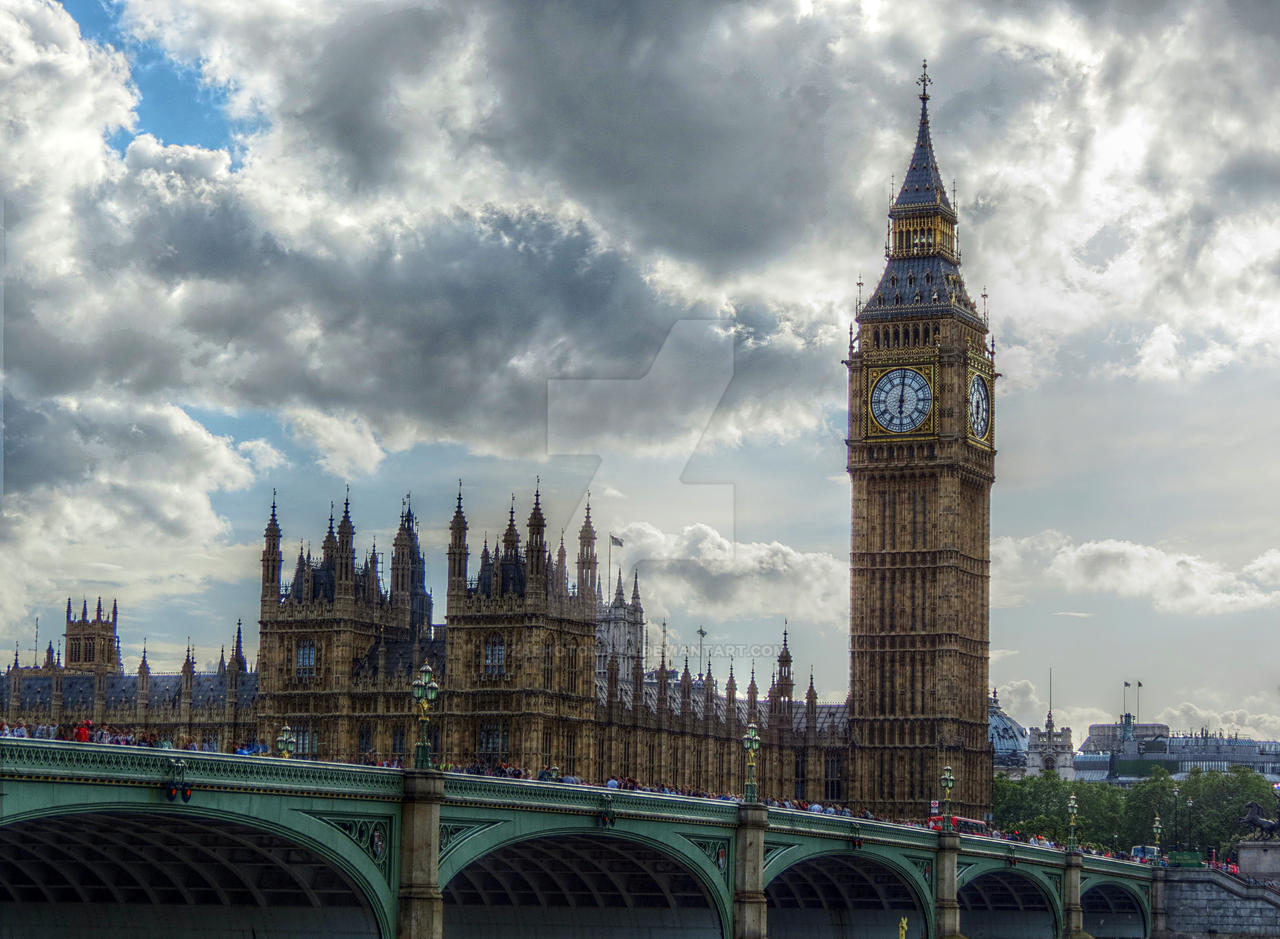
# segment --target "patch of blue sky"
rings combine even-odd
[[[121,5],[105,0],[63,0],[63,6],[79,25],[83,37],[120,50],[130,62],[131,78],[138,91],[137,122],[133,131],[118,130],[108,141],[122,155],[137,134],[149,133],[166,144],[196,146],[212,149],[226,149],[231,153],[233,169],[239,166],[241,158],[235,143],[235,135],[253,130],[247,123],[228,121],[226,114],[227,92],[225,88],[204,83],[198,66],[175,61],[156,41],[140,42],[122,30],[120,24]]]

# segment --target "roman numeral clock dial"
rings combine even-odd
[[[933,398],[932,391],[925,376],[912,368],[894,368],[882,375],[873,386],[870,402],[872,416],[883,430],[892,433],[907,433],[919,427],[929,415]]]
[[[969,421],[971,435],[980,440],[986,440],[990,427],[990,395],[986,381],[981,375],[972,375],[969,386]]]

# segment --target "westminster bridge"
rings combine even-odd
[[[722,801],[549,783],[221,754],[0,738],[0,937],[89,934],[107,939],[153,934],[234,937],[551,937],[646,937],[666,931],[705,939],[895,937],[903,920],[910,939],[963,935],[969,939],[1148,937],[1163,931],[1162,876],[1150,867],[1045,848],[872,821]]]

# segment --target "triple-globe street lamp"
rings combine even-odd
[[[280,758],[288,759],[296,749],[297,741],[290,726],[286,723],[281,727],[275,740],[276,751]]]
[[[746,754],[747,776],[744,794],[744,801],[748,803],[754,803],[758,801],[755,771],[758,753],[761,745],[756,723],[750,722],[742,739],[742,743]]]
[[[948,765],[944,767],[940,782],[943,797],[942,804],[942,830],[950,832],[954,828],[951,816],[951,794],[955,784],[955,778],[952,773],[952,767]]]
[[[1069,833],[1067,847],[1068,852],[1074,852],[1077,848],[1076,831],[1077,833],[1077,820],[1078,802],[1075,794],[1071,793],[1067,801],[1067,805],[1069,824]]]
[[[428,738],[428,729],[429,713],[439,696],[440,686],[435,680],[429,663],[425,660],[411,686],[414,699],[419,709],[419,739],[415,749],[415,769],[431,769],[430,744]]]

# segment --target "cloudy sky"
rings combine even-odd
[[[993,493],[992,679],[1019,720],[1042,722],[1051,666],[1059,724],[1114,719],[1124,680],[1143,680],[1142,718],[1280,737],[1280,690],[1273,667],[1280,573],[1274,467],[1280,463],[1280,315],[1280,134],[1271,90],[1280,74],[1280,21],[1270,3],[940,5],[861,2],[403,3],[206,0],[11,0],[0,9],[0,193],[3,197],[3,499],[0,517],[0,638],[30,663],[38,615],[41,647],[59,635],[66,598],[118,597],[127,668],[135,666],[145,637],[154,667],[176,670],[189,638],[207,665],[243,617],[256,638],[258,553],[274,488],[287,544],[316,544],[349,483],[360,552],[388,549],[406,493],[420,516],[431,584],[442,597],[443,542],[460,477],[475,541],[501,531],[513,492],[523,518],[539,476],[552,530],[577,531],[588,488],[597,525],[625,540],[612,563],[639,572],[648,615],[684,644],[704,625],[717,676],[755,661],[763,681],[786,616],[797,659],[829,701],[847,690],[848,484],[844,469],[845,347],[859,282],[879,278],[890,177],[901,179],[914,140],[920,59],[930,60],[932,135],[945,178],[955,180],[969,292],[987,290],[999,370],[997,483]]]

